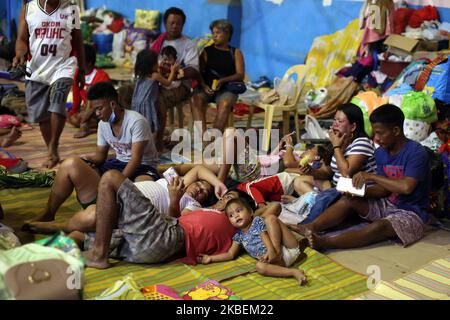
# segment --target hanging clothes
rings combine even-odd
[[[360,26],[364,31],[363,37],[359,53],[362,56],[368,53],[368,48],[369,44],[383,40],[389,36],[389,35],[394,33],[394,18],[395,8],[393,0],[366,0],[360,14]]]

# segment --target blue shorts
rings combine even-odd
[[[115,158],[106,161],[100,166],[96,168],[102,176],[106,171],[116,169],[122,173],[128,163],[127,162],[123,162]],[[135,171],[133,175],[128,178],[133,181],[137,176],[143,175],[147,175],[152,177],[155,181],[161,178],[160,176],[155,168],[149,165],[145,165],[141,164]]]

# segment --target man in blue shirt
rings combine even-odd
[[[428,195],[431,185],[431,176],[429,159],[425,149],[418,143],[406,138],[403,131],[404,114],[397,106],[387,104],[379,107],[371,114],[370,118],[376,142],[381,146],[374,152],[377,165],[377,174],[364,172],[359,172],[353,176],[353,185],[358,188],[370,182],[376,185],[367,188],[364,198],[345,196],[326,210],[312,223],[301,226],[301,232],[307,237],[311,247],[318,249],[323,248],[352,248],[365,246],[385,240],[395,238],[400,239],[404,246],[414,243],[423,237],[425,224],[428,219]],[[317,236],[317,232],[336,226],[353,214],[357,214],[371,223],[361,229],[354,231],[350,231],[334,237]]]

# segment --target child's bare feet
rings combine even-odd
[[[307,283],[307,279],[305,274],[303,270],[299,269],[295,269],[294,272],[294,276],[298,282],[301,287]]]
[[[1,144],[2,147],[8,147],[12,145],[12,144],[22,136],[22,133],[19,128],[15,127],[12,127],[10,132],[2,139]]]
[[[98,269],[105,269],[109,268],[109,264],[107,260],[107,258],[100,258],[95,254],[93,250],[88,250],[90,251],[86,251],[82,252],[82,256],[84,257],[85,261],[87,267],[90,267]]]

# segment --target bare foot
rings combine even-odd
[[[12,127],[10,132],[4,137],[2,142],[1,145],[2,147],[6,147],[10,146],[23,135],[19,128],[15,127]]]
[[[53,222],[55,221],[48,222],[44,222],[34,221],[36,222],[31,222],[27,224],[28,228],[28,231],[32,233],[43,234],[53,234],[60,231],[64,229],[65,223]]]
[[[310,247],[316,250],[320,250],[320,249],[324,248],[324,238],[314,233],[310,230],[308,230],[305,235],[305,236],[308,240],[309,244]]]
[[[86,251],[82,252],[82,256],[84,257],[87,268],[88,267],[99,269],[105,269],[109,268],[109,264],[107,260],[107,258],[98,258],[95,254],[93,250],[88,250],[90,251]]]
[[[307,283],[307,279],[305,274],[303,270],[299,269],[295,269],[294,277],[296,278],[300,286],[302,286],[306,284]]]
[[[37,222],[49,222],[54,221],[54,216],[44,213],[34,219],[26,222],[24,224],[21,228],[21,230],[26,232],[30,232],[34,233],[35,232],[34,229],[33,224]]]
[[[49,169],[54,168],[58,163],[59,165],[60,159],[59,155],[51,155],[48,159],[44,166]]]

